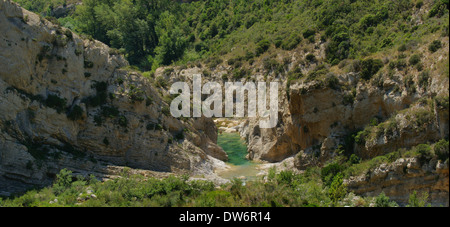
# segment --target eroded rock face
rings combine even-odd
[[[424,193],[428,193],[429,198],[428,202],[433,206],[449,206],[449,169],[448,160],[445,162],[434,160],[425,161],[414,158],[401,158],[390,164],[384,164],[375,168],[372,172],[356,177],[352,177],[344,182],[350,190],[357,194],[365,196],[376,197],[383,191],[390,199],[395,201],[400,205],[407,205],[410,196],[415,190],[420,196]]]
[[[422,110],[428,112],[432,115],[424,127],[412,126],[416,109],[420,111],[426,107],[414,103],[421,98],[430,94],[429,92],[420,91],[413,93],[403,90],[397,91],[385,88],[381,89],[359,79],[357,74],[351,73],[339,76],[339,84],[345,84],[352,81],[350,85],[356,87],[353,92],[344,87],[334,89],[318,84],[317,80],[307,83],[295,83],[290,86],[289,99],[284,95],[280,95],[279,110],[279,120],[277,128],[261,130],[258,125],[258,119],[251,119],[245,122],[244,126],[240,128],[241,135],[248,140],[249,148],[249,157],[272,162],[278,162],[303,150],[305,154],[318,158],[322,163],[334,156],[335,150],[341,145],[346,144],[350,135],[363,129],[375,119],[381,122],[396,117],[393,135],[375,138],[355,147],[355,151],[361,158],[370,158],[390,152],[403,147],[409,147],[430,141],[437,141],[443,138],[448,138],[448,109],[430,109]],[[447,86],[444,82],[440,88],[430,87],[438,94],[449,95],[445,88],[449,86],[447,81]],[[409,115],[399,111],[408,109]],[[401,78],[401,74],[396,76]]]
[[[49,179],[61,169],[67,167],[79,173],[105,173],[108,165],[119,165],[155,171],[196,173],[209,174],[213,169],[209,155],[226,161],[226,153],[216,145],[217,137],[217,129],[211,119],[181,121],[172,117],[164,109],[167,105],[151,85],[150,81],[139,74],[126,69],[128,62],[102,43],[94,40],[84,40],[67,29],[56,26],[21,8],[16,4],[8,0],[0,0],[0,172],[2,176],[31,183],[41,183]]]

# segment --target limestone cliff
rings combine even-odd
[[[67,29],[51,23],[35,14],[25,10],[9,0],[0,0],[0,176],[29,183],[42,183],[48,181],[62,168],[69,168],[78,173],[106,175],[110,165],[125,166],[156,171],[198,173],[205,174],[212,173],[213,165],[210,159],[211,155],[226,161],[226,153],[214,143],[217,138],[217,129],[210,119],[193,119],[181,121],[172,117],[165,110],[168,105],[162,99],[159,93],[146,78],[128,68],[128,62],[114,50],[95,40],[84,39]]]
[[[396,56],[377,56],[382,60],[383,68],[369,78],[363,78],[361,71],[352,69],[360,63],[358,59],[338,67],[326,66],[320,70],[326,71],[321,76],[313,77],[316,69],[324,66],[317,63],[306,63],[301,60],[307,53],[299,52],[279,53],[255,59],[250,67],[248,76],[238,80],[243,82],[254,81],[280,81],[278,122],[277,127],[270,129],[260,129],[259,124],[260,118],[233,119],[240,122],[223,129],[237,130],[248,143],[248,159],[270,162],[292,161],[295,170],[304,170],[309,167],[323,166],[339,155],[355,154],[364,160],[369,160],[377,156],[386,154],[402,148],[410,148],[419,144],[433,143],[443,139],[448,139],[448,94],[449,80],[444,71],[435,65],[448,62],[448,37],[439,37],[445,47],[434,53],[429,53],[426,43],[417,47],[417,51],[423,56],[423,69],[419,70],[410,65],[401,70],[390,66],[389,62],[396,62]],[[199,64],[195,66],[170,68],[171,76],[165,77],[162,69],[154,76],[170,79],[184,77],[188,82],[190,76],[195,73],[203,74],[205,81],[224,83],[235,78],[235,70],[231,64],[224,63],[213,67]],[[399,194],[392,196],[402,204],[413,190],[421,188],[432,194],[433,204],[448,204],[448,192],[441,188],[437,191],[431,188],[440,187],[442,181],[430,182],[424,179],[429,179],[428,172],[414,176],[416,184],[413,188],[403,184],[402,180],[408,181],[410,175],[397,175],[400,180],[390,182]],[[266,58],[279,62],[287,58],[289,63],[277,72],[265,67]],[[382,183],[373,183],[372,194],[358,190],[358,184],[354,183],[349,188],[358,193],[376,195],[384,187]],[[443,164],[434,176],[445,181],[448,164]],[[323,60],[324,43],[313,53]],[[300,74],[299,79],[291,80],[290,76],[292,72]],[[419,169],[428,164],[420,163]]]
[[[414,191],[420,194],[424,193],[428,193],[429,201],[432,206],[449,206],[449,175],[448,162],[436,161],[438,160],[422,161],[417,158],[401,158],[390,164],[383,164],[377,167],[372,171],[366,174],[348,179],[345,182],[350,190],[359,195],[377,197],[382,191],[391,199],[403,206],[408,204],[410,194]]]

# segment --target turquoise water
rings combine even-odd
[[[236,133],[223,133],[218,135],[218,145],[223,148],[228,155],[229,160],[227,163],[230,167],[230,169],[219,173],[220,176],[227,179],[239,178],[240,177],[245,177],[245,179],[250,179],[255,178],[258,172],[258,164],[246,159],[247,151],[247,147],[244,140]]]
[[[247,151],[247,147],[244,141],[240,136],[239,134],[235,133],[223,133],[218,135],[218,145],[224,149],[224,150],[228,155],[229,160],[228,163],[235,165],[245,165],[251,163],[246,159]]]

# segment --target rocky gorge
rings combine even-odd
[[[0,1],[1,40],[0,103],[1,114],[0,121],[1,134],[0,138],[0,172],[3,179],[11,179],[33,184],[48,184],[60,169],[69,168],[78,173],[87,175],[92,174],[102,176],[114,175],[113,166],[125,166],[162,172],[209,174],[213,172],[211,157],[227,160],[226,153],[216,145],[217,135],[213,121],[205,118],[182,121],[172,117],[165,111],[167,104],[163,102],[162,98],[144,77],[126,68],[130,65],[125,59],[100,42],[81,38],[67,29],[55,25],[9,1]]]
[[[403,153],[421,144],[434,144],[449,137],[449,112],[448,99],[449,79],[442,67],[448,60],[449,36],[430,35],[430,39],[439,39],[444,47],[432,53],[428,51],[428,40],[423,44],[414,44],[414,51],[421,53],[424,72],[411,65],[398,67],[397,52],[376,55],[383,66],[368,76],[363,67],[375,63],[363,60],[348,60],[331,67],[319,63],[325,59],[326,43],[317,35],[314,41],[297,50],[277,53],[267,53],[240,67],[248,69],[247,76],[237,75],[235,65],[230,60],[216,64],[205,63],[196,65],[160,67],[150,76],[144,76],[132,67],[117,51],[98,41],[82,37],[48,21],[8,0],[0,0],[0,177],[2,182],[19,182],[17,188],[21,188],[21,183],[44,185],[49,184],[60,169],[68,168],[78,174],[93,174],[101,178],[114,178],[123,168],[130,167],[137,173],[148,176],[164,177],[171,174],[187,174],[225,182],[214,173],[218,169],[223,169],[228,156],[217,143],[218,132],[239,133],[247,144],[249,160],[264,163],[263,172],[274,166],[279,170],[302,172],[311,167],[323,167],[342,156],[356,155],[360,160],[369,160],[395,152]],[[231,119],[189,118],[172,118],[168,108],[173,97],[169,94],[169,85],[179,81],[191,83],[195,74],[203,74],[204,82],[215,81],[222,85],[230,80],[280,82],[277,128],[265,129],[259,127],[260,118]],[[395,157],[387,163],[378,163],[366,171],[353,174],[344,181],[350,191],[362,196],[376,196],[382,192],[400,204],[406,204],[412,191],[429,193],[432,206],[449,206],[448,146],[447,159],[434,157]],[[0,190],[6,195],[12,192],[13,183],[2,183]],[[312,62],[306,58],[311,54],[318,58]],[[428,13],[422,10],[418,14]]]

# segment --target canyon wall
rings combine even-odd
[[[88,173],[108,174],[109,166],[124,166],[162,172],[178,172],[197,174],[208,174],[213,172],[212,156],[223,160],[227,159],[226,153],[216,145],[217,129],[211,119],[191,119],[184,121],[174,118],[167,112],[168,104],[163,101],[159,93],[146,78],[130,68],[128,62],[114,50],[100,42],[94,40],[84,39],[67,29],[51,23],[37,15],[23,9],[9,0],[0,0],[0,175],[8,179],[14,179],[29,183],[38,183],[49,182],[60,169],[68,168],[77,173]]]

